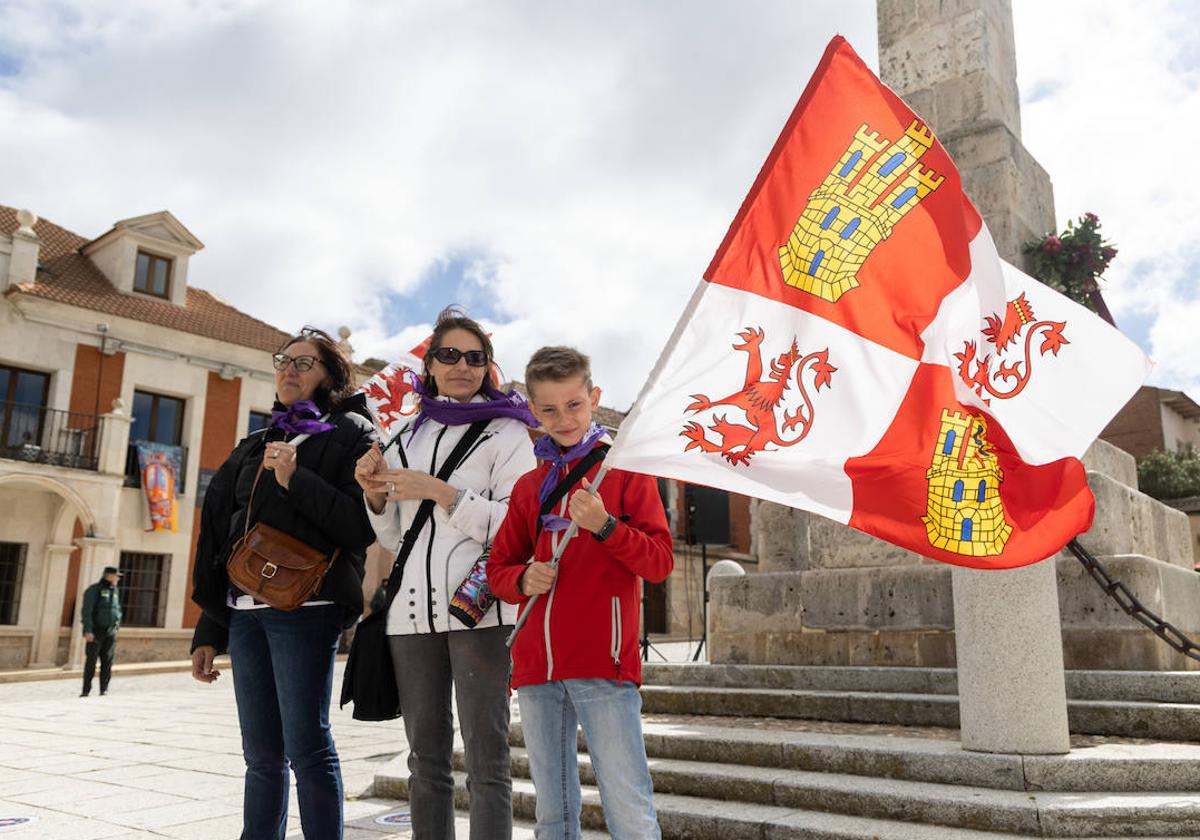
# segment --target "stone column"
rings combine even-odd
[[[812,514],[776,503],[762,500],[754,500],[751,506],[751,551],[759,560],[758,572],[799,571],[809,568],[809,546],[807,522]]]
[[[1048,175],[1022,146],[1011,0],[877,0],[881,77],[932,127],[962,173],[964,189],[981,212],[1002,257],[1017,265],[1023,264],[1022,244],[1054,228],[1053,195]],[[953,587],[962,744],[970,750],[1032,754],[1063,753],[1069,750],[1061,635],[1054,561],[1015,571],[987,572],[954,568]]]
[[[30,668],[52,667],[56,664],[61,614],[67,579],[70,555],[75,547],[71,545],[45,544],[39,602],[39,615],[31,645]]]
[[[1055,561],[1051,559],[1021,569],[1004,571],[985,571],[956,567],[952,570],[961,736],[962,748],[986,753],[1059,754],[1070,751],[1063,655]]]
[[[1011,0],[957,0],[951,4],[937,0],[877,0],[881,78],[932,126],[962,174],[965,191],[981,213],[1003,258],[1018,266],[1023,263],[1022,244],[1055,229],[1053,190],[1049,176],[1022,144]]]
[[[79,578],[76,597],[76,603],[71,630],[69,653],[67,668],[81,668],[84,658],[84,640],[82,634],[82,624],[81,613],[84,593],[88,586],[99,581],[105,566],[118,566],[116,554],[117,550],[116,540],[111,538],[83,537],[76,540],[76,544],[82,549]]]

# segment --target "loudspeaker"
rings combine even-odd
[[[691,544],[714,545],[727,545],[731,542],[728,492],[722,490],[690,484],[685,484],[685,503],[688,516],[687,542]]]

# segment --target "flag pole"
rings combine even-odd
[[[643,397],[657,381],[669,355],[698,306],[709,282],[701,280],[692,294],[640,392],[637,399],[622,423],[628,432],[635,424],[640,414]],[[531,597],[515,623],[506,643],[511,649],[538,596]],[[566,545],[578,532],[577,524],[572,522],[550,561],[556,569]],[[622,436],[618,434],[613,448],[598,472],[589,492],[595,493],[608,469],[608,462],[614,450],[620,447]]]
[[[526,602],[525,607],[518,617],[506,642],[507,647],[511,648],[516,638],[529,616],[535,603],[540,596],[536,593]],[[558,544],[551,559],[548,563],[551,568],[557,568],[566,546],[577,534],[579,530],[578,524],[572,520],[563,538]],[[601,484],[608,470],[608,464],[602,464],[587,492],[594,496]]]

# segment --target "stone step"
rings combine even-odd
[[[1163,834],[1192,837],[1200,831],[1200,797],[1175,793],[1101,793],[1076,794],[998,790],[955,784],[938,784],[833,773],[658,758],[650,758],[649,765],[656,793],[705,799],[780,806],[894,821],[1001,832],[1066,837],[1088,836],[1102,830],[1130,837]],[[530,778],[528,759],[524,748],[513,749],[513,777]],[[596,786],[595,774],[588,755],[579,756],[580,778],[584,785]],[[463,770],[459,753],[457,769]]]
[[[656,792],[655,803],[664,840],[729,840],[742,837],[776,840],[1031,840],[1035,837],[1066,836],[1104,840],[1119,837],[1170,837],[1195,836],[1186,823],[1168,824],[1175,807],[1152,823],[1132,823],[1114,806],[1104,828],[1107,834],[1047,833],[1046,825],[1034,834],[1020,834],[856,816],[803,808],[737,801],[704,799],[692,796]],[[532,783],[525,778],[513,778],[513,811],[517,819],[532,820],[535,815],[536,796]],[[599,791],[588,784],[582,790],[582,823],[587,830],[603,830],[604,824]],[[1068,801],[1051,816],[1048,826],[1056,832],[1084,826],[1090,818],[1076,818]],[[377,778],[376,795],[407,799],[407,778]],[[466,808],[469,801],[465,773],[455,771],[455,807]],[[1151,828],[1166,828],[1163,834],[1151,834]],[[1169,803],[1155,802],[1151,804],[1161,807]]]
[[[642,667],[645,684],[689,686],[904,693],[957,695],[957,674],[956,669],[871,666],[784,666],[764,665],[647,663]],[[1067,696],[1072,699],[1134,701],[1200,704],[1200,672],[1183,671],[1165,672],[1135,671],[1066,671]]]
[[[805,690],[642,685],[643,711],[648,714],[677,714],[791,718],[916,726],[959,727],[958,698],[952,695],[824,690]],[[1200,705],[1125,701],[1070,700],[1067,705],[1071,732],[1180,741],[1200,741]]]
[[[1194,792],[1200,789],[1200,744],[1106,743],[1074,747],[1070,754],[1061,756],[1029,756],[992,754],[964,751],[957,739],[931,737],[927,730],[922,737],[907,737],[893,733],[813,732],[776,728],[768,729],[698,721],[693,717],[643,719],[644,736],[648,757],[655,758],[844,774],[909,781],[972,786],[999,790],[1053,792]],[[524,747],[522,726],[518,720],[511,726],[510,743],[515,747]],[[586,739],[580,731],[579,750],[587,751]]]

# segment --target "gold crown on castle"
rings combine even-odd
[[[844,294],[859,286],[857,272],[881,240],[889,238],[895,225],[945,180],[917,162],[933,145],[933,135],[927,127],[915,119],[897,141],[884,140],[865,123],[858,128],[851,143],[822,183],[811,195],[787,242],[778,251],[784,282],[834,303]]]

